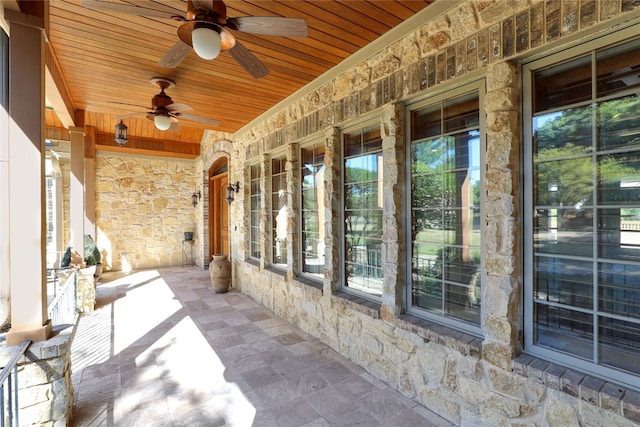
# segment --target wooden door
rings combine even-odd
[[[209,261],[212,255],[222,253],[229,254],[230,249],[229,244],[229,231],[228,206],[226,200],[226,188],[228,184],[228,172],[220,173],[209,178],[210,212],[209,211],[210,224],[210,247]]]

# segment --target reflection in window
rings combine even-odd
[[[313,147],[301,149],[302,168],[301,173],[301,198],[302,250],[302,272],[322,278],[325,264],[325,212],[323,206],[323,202],[325,195],[324,176],[325,172],[324,159],[324,145],[317,145]]]
[[[410,150],[411,176],[411,303],[413,307],[424,309],[433,314],[449,317],[476,325],[480,324],[481,281],[480,184],[480,157],[479,102],[476,92],[425,107],[411,112],[411,130],[412,140]]]
[[[346,287],[378,297],[382,295],[382,267],[381,252],[383,191],[382,144],[379,126],[361,131],[344,135],[344,179],[345,265]]]
[[[534,73],[533,159],[533,280],[534,345],[575,356],[589,362],[640,374],[640,232],[640,99],[637,92],[640,87],[640,40],[590,54]]]
[[[260,165],[252,165],[250,168],[250,257],[253,258],[259,259],[261,255],[260,252],[260,214],[261,204],[260,169]]]
[[[282,267],[287,267],[287,227],[289,215],[288,211],[286,185],[286,158],[271,159],[271,218],[272,224],[271,228],[272,232],[272,256],[273,264]]]

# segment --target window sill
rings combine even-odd
[[[606,381],[538,358],[527,354],[523,354],[512,361],[512,368],[515,373],[582,400],[590,404],[615,413],[637,423],[640,422],[640,393]]]
[[[248,264],[259,268],[260,264],[259,260],[250,258],[249,259],[245,259],[244,262]]]
[[[343,292],[339,292],[331,295],[331,303],[341,304],[346,306],[353,310],[369,316],[374,319],[380,319],[380,309],[381,305],[359,297]]]
[[[309,279],[305,277],[299,276],[293,278],[293,281],[298,283],[304,286],[314,289],[318,291],[321,296],[323,293],[323,284],[320,282]]]
[[[396,325],[402,329],[416,334],[424,339],[438,343],[450,348],[458,351],[466,356],[481,357],[482,344],[483,340],[475,336],[423,319],[407,314],[403,314],[396,321]]]

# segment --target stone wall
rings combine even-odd
[[[18,359],[19,415],[20,426],[33,426],[62,427],[71,425],[72,409],[74,394],[73,386],[71,382],[71,369],[70,350],[76,325],[65,325],[53,328],[54,336],[48,340],[31,344],[24,355]],[[2,346],[0,350],[0,365],[4,367],[17,348]],[[4,393],[9,393],[7,388]]]
[[[97,244],[103,256],[102,261],[104,270],[125,270],[176,265],[182,265],[182,242],[185,231],[194,231],[194,247],[202,247],[202,235],[198,231],[196,220],[197,209],[191,205],[191,196],[199,187],[201,173],[196,161],[175,159],[136,157],[127,157],[98,152],[96,159],[96,214]]]
[[[431,20],[335,78],[309,92],[235,138],[241,156],[232,158],[231,170],[247,188],[246,170],[250,164],[266,164],[274,149],[312,139],[324,140],[327,147],[324,209],[327,213],[325,281],[317,286],[296,278],[293,262],[285,272],[271,270],[267,262],[247,262],[248,193],[244,193],[244,203],[234,206],[234,215],[244,219],[233,233],[234,284],[265,306],[320,339],[380,379],[459,425],[616,425],[625,426],[640,425],[640,393],[520,353],[522,345],[522,301],[518,206],[520,165],[520,78],[515,60],[584,41],[588,37],[607,31],[628,19],[640,20],[638,0],[558,1],[477,0],[459,3],[452,10]],[[403,241],[402,202],[404,102],[478,79],[484,81],[487,91],[483,107],[486,133],[485,213],[482,232],[486,247],[485,261],[486,279],[483,285],[483,339],[404,314]],[[379,117],[384,147],[384,289],[380,305],[339,292],[339,263],[338,214],[340,194],[339,126],[373,115]],[[289,188],[298,188],[297,174],[289,174]],[[263,217],[261,224],[266,238],[268,223]]]

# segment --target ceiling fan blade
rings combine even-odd
[[[121,13],[131,15],[151,17],[167,19],[173,19],[171,18],[177,14],[169,12],[138,6],[129,5],[120,3],[115,3],[97,0],[82,0],[80,4],[90,9],[107,12]]]
[[[181,103],[174,103],[172,104],[166,105],[164,108],[169,111],[174,112],[178,112],[189,111],[193,109],[193,108],[185,104]]]
[[[137,116],[149,114],[146,112],[138,112],[136,113],[135,113],[114,117],[115,120],[119,120],[127,118],[129,118]]]
[[[268,68],[252,53],[239,42],[237,39],[234,47],[228,51],[235,60],[248,72],[256,79],[266,76],[269,72]]]
[[[160,67],[167,68],[174,68],[178,66],[182,61],[189,53],[191,51],[192,47],[180,40],[178,40],[160,60],[158,64]]]
[[[209,125],[214,126],[219,126],[220,122],[217,120],[189,114],[182,114],[181,113],[180,118]]]
[[[227,26],[242,32],[264,35],[295,37],[308,37],[308,30],[306,22],[302,19],[279,17],[264,17],[248,16],[246,17],[229,18],[227,21]]]

